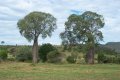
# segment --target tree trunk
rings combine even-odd
[[[38,62],[38,39],[36,38],[35,37],[32,50],[33,62],[34,64]]]
[[[94,55],[95,51],[94,47],[93,47],[89,49],[87,54],[86,55],[86,60],[88,64],[94,64]]]

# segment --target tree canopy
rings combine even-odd
[[[46,38],[47,36],[51,36],[53,31],[56,29],[56,18],[54,18],[51,14],[42,12],[32,12],[26,16],[22,19],[21,18],[17,24],[21,34],[22,35],[29,41],[33,40],[39,36],[40,35],[43,37],[41,38]]]
[[[83,44],[88,46],[85,46],[89,48],[87,49],[90,49],[94,47],[95,45],[96,44],[103,40],[103,36],[101,30],[100,32],[101,27],[102,29],[104,25],[104,20],[103,16],[98,14],[94,12],[88,11],[87,11],[82,14],[81,15],[73,14],[68,17],[68,21],[65,22],[65,31],[60,34],[61,40],[62,38],[62,43],[65,45],[74,45]]]
[[[56,18],[54,18],[51,14],[42,12],[38,12],[34,11],[36,12],[32,12],[25,16],[23,19],[19,20],[17,24],[20,32],[22,36],[24,36],[30,43],[33,39],[34,43],[33,41],[33,51],[32,49],[33,53],[33,63],[37,63],[38,59],[38,40],[39,34],[42,38],[46,38],[47,36],[51,36],[53,31],[57,28],[56,23]]]
[[[68,17],[68,21],[66,22],[65,23],[65,31],[60,34],[61,39],[62,37],[63,43],[64,44],[74,44],[89,43],[87,42],[91,43],[90,42],[94,43],[98,43],[99,41],[103,40],[103,36],[101,31],[99,29],[103,28],[104,24],[104,21],[103,16],[99,15],[98,14],[93,12],[88,11],[86,12],[85,12],[81,15],[79,15],[73,14]]]

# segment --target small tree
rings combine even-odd
[[[24,17],[23,19],[19,20],[17,24],[20,31],[21,35],[25,37],[29,42],[33,40],[33,48],[32,52],[33,56],[33,63],[37,63],[38,61],[38,40],[39,34],[42,38],[46,38],[47,36],[51,36],[53,31],[56,29],[56,18],[54,18],[51,14],[42,12],[31,12],[31,13]]]

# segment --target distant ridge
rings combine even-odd
[[[104,46],[111,49],[116,51],[116,52],[120,53],[120,42],[109,42],[104,45]]]

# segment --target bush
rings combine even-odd
[[[118,64],[120,64],[120,57],[117,57],[116,62]]]
[[[106,58],[104,54],[103,53],[99,53],[98,56],[98,63],[104,63],[104,62]]]
[[[0,57],[0,62],[1,64],[2,60]]]
[[[40,47],[39,52],[39,56],[42,61],[43,62],[47,61],[47,54],[52,51],[56,50],[56,48],[50,44],[48,43],[49,44],[44,44]]]
[[[110,55],[98,54],[98,63],[115,63],[119,64],[120,62],[120,57],[115,57],[115,55]]]
[[[114,56],[112,56],[106,55],[105,58],[104,63],[115,63],[116,61]]]
[[[86,62],[85,61],[84,54],[83,53],[79,53],[78,57],[77,55],[76,63],[79,64],[85,64]]]
[[[70,63],[75,63],[76,61],[76,56],[72,55],[67,57],[67,61]]]
[[[22,46],[24,47],[20,47],[17,52],[18,52],[16,56],[16,60],[19,61],[23,61],[21,62],[27,61],[31,61],[32,59],[32,52],[31,54],[32,50],[31,48],[27,46]]]
[[[7,58],[7,60],[11,61],[15,61],[15,56],[11,55],[13,54],[8,53]]]
[[[6,60],[7,58],[7,51],[5,50],[0,50],[0,60]]]
[[[17,55],[16,59],[19,61],[23,61],[22,62],[31,60],[31,55],[27,53],[25,54],[26,53],[22,53],[18,55]]]
[[[11,55],[15,57],[17,52],[17,47],[11,47],[9,48],[8,49],[8,53]]]
[[[47,61],[51,63],[61,63],[62,61],[62,54],[56,50],[52,51],[47,54]]]

